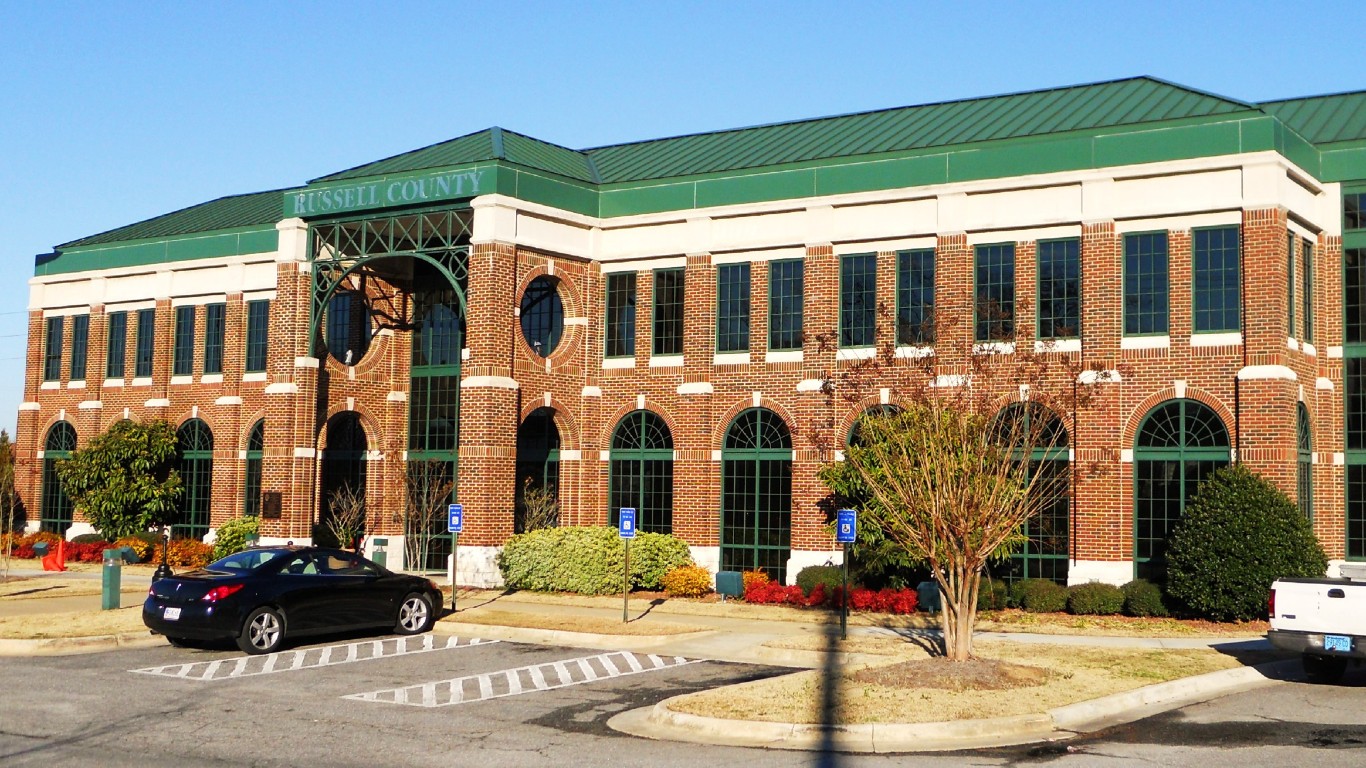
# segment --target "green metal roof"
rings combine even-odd
[[[581,153],[520,134],[495,127],[359,166],[315,179],[311,183],[379,176],[475,163],[492,160],[504,160],[528,167],[541,169],[573,179],[589,182],[599,181],[590,161]]]
[[[1100,83],[922,105],[611,146],[587,150],[605,182],[625,182],[717,172],[830,158],[900,151],[1196,117],[1203,117],[1255,110],[1255,106],[1148,77],[1140,77]]]
[[[59,245],[58,250],[109,243],[166,237],[260,225],[272,225],[281,219],[280,198],[285,189],[224,197]]]
[[[1260,104],[1265,110],[1281,120],[1311,143],[1320,144],[1366,139],[1366,91],[1353,92],[1273,101]]]

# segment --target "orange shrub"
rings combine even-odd
[[[147,542],[137,537],[128,536],[118,539],[114,544],[115,547],[121,547],[125,546],[130,547],[140,562],[148,562],[153,552],[153,546]]]
[[[742,579],[744,591],[747,595],[751,588],[764,585],[772,581],[765,571],[757,570],[743,571]]]
[[[195,568],[204,566],[210,562],[213,551],[213,546],[194,539],[172,539],[167,556],[167,563],[171,566],[190,567]],[[157,545],[153,548],[151,562],[160,563],[162,558],[162,545]]]
[[[661,580],[664,590],[668,595],[676,597],[699,597],[713,592],[711,573],[705,568],[694,565],[676,567],[664,575]]]

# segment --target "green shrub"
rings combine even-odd
[[[613,594],[622,590],[624,547],[615,527],[583,527],[572,526],[542,529],[512,536],[505,544],[498,557],[499,567],[507,587],[537,591],[562,591],[586,594]],[[692,564],[686,543],[669,535],[642,533],[631,543],[631,588],[659,589],[664,575],[676,567]]]
[[[1164,617],[1168,615],[1168,611],[1164,603],[1160,587],[1146,580],[1136,579],[1125,584],[1121,589],[1125,597],[1124,606],[1124,613],[1129,616],[1140,617]]]
[[[843,569],[838,566],[829,565],[807,566],[798,572],[795,584],[801,588],[805,596],[809,596],[814,588],[819,584],[824,585],[824,594],[829,595],[833,594],[835,589],[843,586]]]
[[[253,537],[259,532],[259,518],[252,516],[243,516],[226,521],[217,529],[212,558],[217,560],[246,548],[248,538]]]
[[[76,536],[71,539],[69,543],[76,544],[101,543],[108,543],[103,535],[96,533],[84,533]]]
[[[1080,615],[1117,615],[1124,609],[1125,595],[1121,589],[1111,584],[1099,582],[1092,582],[1074,585],[1068,588],[1067,609],[1069,613]]]
[[[1168,595],[1194,614],[1219,621],[1255,619],[1265,615],[1266,600],[1272,583],[1281,577],[1322,577],[1328,563],[1307,519],[1282,492],[1244,466],[1236,465],[1215,471],[1203,483],[1173,533],[1167,557]]]
[[[1068,598],[1068,593],[1066,588],[1048,579],[1025,579],[1017,582],[1017,597],[1016,602],[1018,606],[1028,612],[1038,613],[1063,611],[1066,607]]]
[[[990,610],[1000,610],[1009,606],[1009,588],[1006,582],[998,579],[992,579],[984,577],[980,583],[977,604],[977,610],[981,611]]]

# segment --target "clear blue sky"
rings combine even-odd
[[[1235,98],[1252,101],[1366,88],[1359,3],[1236,3],[713,2],[383,2],[85,3],[0,0],[0,255],[7,278],[0,283],[0,426],[13,432],[22,393],[28,279],[35,256],[57,244],[221,196],[294,185],[327,173],[495,125],[575,148],[693,132],[1149,74]]]

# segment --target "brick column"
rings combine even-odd
[[[710,437],[715,417],[714,388],[726,386],[721,380],[734,381],[735,372],[748,370],[747,366],[715,365],[717,321],[717,270],[709,253],[687,255],[684,294],[684,369],[681,383],[673,388],[678,395],[673,411],[677,428],[673,435],[675,450],[673,496],[673,532],[693,546],[715,546],[719,544],[720,475],[711,459]],[[753,330],[751,326],[750,350],[754,349]],[[751,318],[754,313],[751,294]]]

